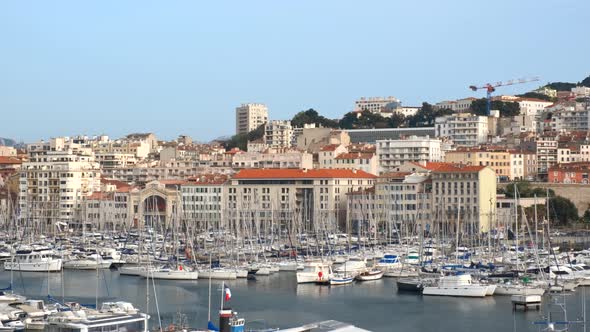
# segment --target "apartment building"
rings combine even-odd
[[[376,143],[376,151],[379,167],[379,172],[389,172],[393,171],[406,162],[414,162],[421,163],[442,161],[444,157],[441,140],[437,138],[411,136],[406,138],[394,140],[393,139],[385,140],[378,140]]]
[[[131,167],[137,164],[138,160],[134,154],[114,153],[99,153],[95,155],[95,159],[99,164],[101,169],[107,169],[118,168]]]
[[[590,130],[589,123],[590,111],[583,106],[569,105],[564,105],[560,104],[549,108],[547,108],[547,112],[551,114],[549,122],[545,124],[546,128],[543,129],[560,132],[585,131]]]
[[[251,131],[256,129],[262,125],[268,122],[268,109],[265,104],[253,103],[249,103],[247,104],[243,104],[236,108],[235,112],[236,116],[236,134],[245,134]]]
[[[462,113],[470,111],[471,105],[476,98],[470,97],[466,98],[452,101],[445,101],[439,102],[434,105],[433,104],[433,108],[437,110],[440,109],[450,109],[457,113]]]
[[[555,165],[550,167],[548,173],[548,182],[553,183],[559,183],[572,184],[576,183],[581,184],[589,184],[590,163],[586,162],[573,162],[575,163],[563,164]]]
[[[383,203],[382,207],[383,215],[386,221],[393,221],[397,224],[405,223],[432,224],[432,186],[429,175],[416,173],[404,173],[395,172],[382,174],[376,181],[375,191],[378,201]]]
[[[558,141],[551,137],[539,137],[535,143],[535,147],[537,158],[537,172],[540,177],[546,178],[548,173],[549,168],[554,165],[558,162]]]
[[[100,166],[95,160],[93,153],[89,148],[84,148],[66,138],[55,138],[47,142],[31,144],[27,147],[29,160],[23,163],[20,171],[19,195],[20,218],[24,218],[41,221],[49,225],[54,225],[58,222],[72,223],[80,220],[79,212],[83,198],[89,196],[94,192],[100,191]]]
[[[388,97],[362,97],[355,101],[354,112],[368,111],[372,113],[379,113],[383,112],[386,108],[392,109],[396,109],[402,106],[400,100],[392,96]]]
[[[433,214],[455,224],[459,218],[460,228],[463,232],[471,231],[470,226],[475,225],[474,231],[485,232],[489,230],[493,207],[496,207],[496,173],[488,166],[470,166],[444,163],[438,165],[431,171],[433,204],[434,208]]]
[[[350,152],[346,153],[342,153],[336,156],[333,161],[330,162],[331,166],[329,168],[339,169],[360,170],[371,174],[378,175],[378,162],[376,154],[372,153],[354,152]]]
[[[16,157],[17,155],[17,150],[13,147],[0,145],[0,157]]]
[[[445,162],[459,164],[474,166],[489,166],[496,174],[499,180],[514,180],[521,179],[525,176],[523,155],[519,152],[501,148],[479,147],[481,148],[465,148],[454,151],[450,151],[445,154]]]
[[[488,118],[485,116],[479,116],[466,113],[460,113],[436,118],[435,125],[436,137],[446,138],[451,139],[454,144],[458,146],[474,146],[486,143],[489,134],[488,127]]]
[[[233,155],[232,164],[232,168],[237,169],[263,168],[268,169],[286,168],[291,169],[309,169],[313,168],[313,155],[309,153],[295,150],[281,149],[269,149],[264,152],[240,152]]]
[[[286,120],[273,120],[266,123],[265,127],[264,138],[264,142],[266,146],[273,148],[288,148],[292,146],[293,142],[293,137],[294,133],[290,121]]]
[[[225,201],[224,186],[229,177],[221,174],[204,174],[190,178],[180,186],[180,192],[182,204],[182,217],[187,224],[203,230],[219,229],[223,226]]]
[[[227,198],[227,220],[231,223],[235,223],[241,220],[256,220],[267,227],[273,222],[276,228],[282,225],[289,227],[294,227],[294,221],[301,221],[303,231],[313,231],[319,223],[329,223],[335,227],[335,221],[341,224],[346,221],[347,193],[372,187],[376,176],[359,170],[335,169],[312,169],[308,170],[290,169],[251,169],[241,171],[232,177],[226,188]]]

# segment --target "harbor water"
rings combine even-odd
[[[538,331],[539,327],[532,324],[546,312],[533,310],[513,312],[509,296],[494,296],[483,298],[430,297],[396,292],[395,279],[383,279],[375,281],[333,287],[310,284],[295,284],[295,273],[280,272],[269,276],[259,276],[255,282],[242,279],[226,281],[233,295],[228,305],[247,321],[247,327],[253,328],[270,327],[289,327],[331,319],[350,323],[372,331],[479,331]],[[149,280],[149,296],[146,296],[147,280],[131,276],[122,276],[116,271],[107,270],[93,271],[66,270],[62,273],[12,273],[14,292],[33,298],[47,298],[48,293],[57,300],[74,301],[83,304],[93,304],[105,301],[122,300],[131,302],[137,307],[151,315],[151,328],[158,328],[158,311],[164,328],[183,315],[192,328],[206,328],[208,319],[209,287],[208,280],[184,281]],[[566,297],[568,318],[572,320],[582,317],[582,302],[584,289],[580,287]],[[221,281],[212,280],[211,312],[212,320],[216,321],[221,299]],[[9,285],[11,276],[9,271],[1,271],[0,279],[1,286]],[[572,328],[583,332],[582,326]],[[544,303],[550,299],[545,295]]]

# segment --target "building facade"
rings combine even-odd
[[[235,112],[236,116],[236,134],[246,134],[251,131],[256,129],[262,125],[268,122],[268,110],[265,104],[250,103],[248,104],[243,104],[236,108]]]

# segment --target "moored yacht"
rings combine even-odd
[[[53,257],[50,252],[46,251],[20,250],[19,249],[10,261],[3,262],[5,270],[9,270],[27,272],[54,272],[61,271],[62,267],[62,259]]]
[[[332,270],[331,263],[326,262],[319,260],[312,261],[304,262],[304,270],[296,272],[297,283],[308,283],[325,282],[329,282],[332,275]]]
[[[473,282],[470,274],[461,274],[461,275],[447,276],[441,277],[436,285],[428,286],[424,287],[423,291],[423,295],[447,296],[466,297],[484,297],[487,295],[491,295],[489,285],[484,285]]]

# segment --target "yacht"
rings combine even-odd
[[[381,270],[384,271],[396,269],[398,269],[402,267],[402,262],[401,264],[399,257],[396,255],[390,254],[386,254],[376,263],[376,268]]]
[[[5,270],[9,270],[27,272],[54,272],[61,271],[62,267],[62,259],[53,257],[49,251],[18,250],[11,260],[4,262],[4,266]]]
[[[329,281],[332,276],[332,270],[331,263],[326,262],[318,260],[311,261],[305,262],[303,270],[296,273],[297,282],[298,284],[303,283],[330,282]]]
[[[107,302],[102,305],[101,310],[96,310],[82,307],[76,303],[68,303],[69,310],[59,312],[48,317],[45,331],[50,332],[78,332],[101,331],[121,331],[148,332],[148,322],[149,316],[141,313],[129,303],[125,302]]]
[[[212,268],[214,269],[208,268],[210,269],[204,269],[200,271],[199,272],[199,278],[202,279],[210,279],[208,278],[219,280],[230,280],[237,279],[237,274],[236,270],[229,269],[223,268]]]
[[[354,275],[364,272],[367,268],[367,262],[366,258],[358,257],[350,257],[349,260],[344,263],[335,270],[337,273],[348,273]]]
[[[436,285],[429,286],[425,286],[423,290],[423,295],[449,296],[464,297],[484,297],[491,292],[493,294],[488,285],[484,285],[473,282],[470,274],[462,274],[462,275],[448,276],[441,277]]]
[[[76,257],[68,260],[63,263],[63,268],[66,269],[90,270],[101,269],[109,269],[112,263],[113,262],[104,260],[99,254],[92,254],[85,257]]]
[[[148,277],[153,279],[172,280],[197,280],[199,275],[198,271],[194,270],[190,267],[184,266],[179,264],[175,266],[164,266],[156,268],[145,269],[139,274],[144,278]]]

